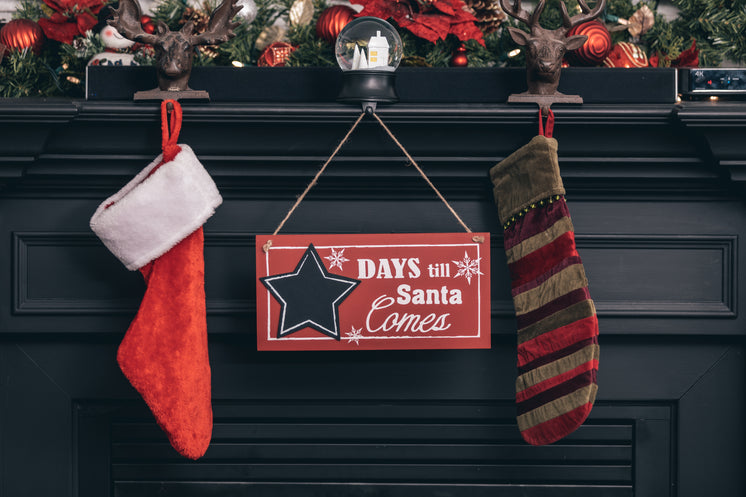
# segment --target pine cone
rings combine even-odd
[[[184,11],[182,17],[179,21],[179,24],[183,25],[190,21],[194,24],[193,33],[200,34],[206,31],[210,20],[210,13],[207,9],[210,7],[206,2],[203,6],[206,10],[201,10],[190,7],[187,7]],[[219,54],[217,49],[217,45],[205,45],[197,47],[202,55],[211,58],[216,58]]]
[[[193,33],[198,34],[203,33],[207,28],[210,17],[209,13],[189,7],[184,10],[182,17],[178,23],[184,25],[188,22],[192,22],[194,27]]]
[[[464,0],[467,6],[471,12],[477,19],[476,25],[482,30],[484,34],[488,34],[498,29],[503,22],[508,18],[501,8],[498,0]]]
[[[199,46],[198,50],[199,50],[201,54],[207,57],[212,58],[217,58],[219,54],[217,47],[217,45],[202,45],[204,46]]]

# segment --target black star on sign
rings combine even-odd
[[[281,338],[307,327],[312,328],[330,337],[340,340],[338,307],[341,303],[361,281],[329,273],[311,243],[293,272],[260,278],[260,280],[268,289],[281,305],[281,311],[277,336]]]

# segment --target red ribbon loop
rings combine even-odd
[[[548,138],[551,138],[553,133],[555,117],[553,111],[549,108],[546,122],[546,126],[544,126],[543,119],[543,113],[541,109],[539,111],[539,134]]]
[[[182,109],[178,101],[172,99],[168,100],[164,100],[161,105],[162,150],[163,152],[163,162],[168,162],[174,159],[180,150],[180,148],[177,144],[182,122]]]

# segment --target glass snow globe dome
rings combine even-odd
[[[403,50],[402,41],[398,33],[390,23],[375,17],[360,17],[347,24],[338,35],[335,46],[335,52],[338,64],[343,71],[395,71],[401,61]]]

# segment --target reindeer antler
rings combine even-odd
[[[524,22],[533,30],[534,27],[539,26],[539,19],[543,11],[546,4],[546,0],[540,0],[531,15],[525,9],[521,8],[521,0],[500,0],[500,4],[504,12],[520,21]],[[577,25],[591,20],[597,17],[605,7],[606,0],[598,0],[593,9],[589,8],[584,0],[578,0],[582,13],[570,18],[567,8],[564,2],[560,0],[560,6],[563,22],[563,28],[565,32]]]
[[[511,0],[500,0],[500,6],[504,12],[518,20],[528,24],[531,16],[526,10],[521,7],[521,0],[514,0],[513,4],[510,3]]]
[[[233,29],[237,27],[240,23],[231,21],[243,7],[235,5],[238,0],[223,0],[223,2],[212,12],[208,26],[205,32],[198,35],[194,35],[190,36],[190,42],[194,45],[208,45],[215,44],[227,41],[235,36]]]
[[[521,5],[521,0],[512,0],[500,0],[500,4],[503,11],[518,20],[523,22],[532,28],[537,25],[540,16],[545,6],[545,0],[540,0],[532,14],[529,14]]]
[[[605,7],[606,0],[598,0],[593,9],[590,9],[584,0],[577,0],[582,12],[570,18],[566,6],[564,2],[560,2],[560,5],[564,28],[569,31],[572,27],[595,19]]]
[[[140,21],[141,17],[141,10],[137,0],[120,0],[118,9],[112,9],[114,15],[113,19],[107,20],[108,24],[112,26],[125,37],[133,41],[148,44],[154,44],[157,38],[157,34],[149,34],[144,30]]]

